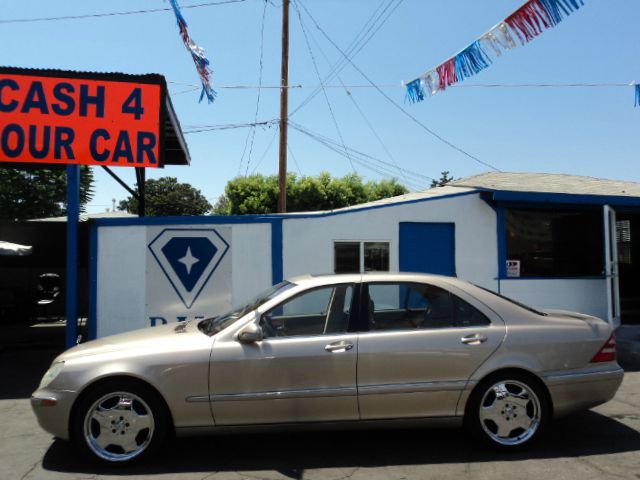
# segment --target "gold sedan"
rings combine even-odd
[[[424,274],[381,274],[308,276],[279,283],[244,305],[219,317],[134,331],[81,344],[57,357],[30,400],[41,426],[58,438],[70,440],[84,453],[107,463],[130,463],[152,455],[170,434],[186,435],[198,432],[224,433],[234,429],[281,429],[302,426],[306,428],[407,425],[465,425],[479,440],[502,449],[514,449],[529,444],[542,434],[551,418],[604,403],[615,395],[624,374],[615,359],[615,339],[610,326],[600,318],[564,311],[538,311],[458,279]]]

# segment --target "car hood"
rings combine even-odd
[[[105,337],[77,345],[61,354],[55,361],[65,361],[80,357],[114,352],[139,350],[143,351],[151,348],[155,350],[162,349],[165,342],[171,342],[171,345],[175,345],[175,339],[178,335],[183,339],[194,336],[207,337],[197,328],[197,322],[184,322],[186,323],[171,324],[154,327],[149,327],[128,332]]]

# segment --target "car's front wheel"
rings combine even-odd
[[[73,440],[83,452],[105,463],[114,464],[128,464],[150,455],[163,443],[167,436],[169,423],[166,408],[156,392],[146,385],[127,380],[100,385],[94,388],[83,398],[76,411]]]
[[[473,393],[469,401],[466,422],[472,433],[486,443],[504,449],[512,449],[519,448],[531,443],[539,436],[546,425],[549,415],[549,404],[544,390],[536,381],[523,374],[514,373],[495,376],[480,383]]]

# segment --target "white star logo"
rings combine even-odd
[[[181,263],[184,264],[187,270],[187,274],[190,274],[191,269],[194,264],[199,262],[200,260],[192,255],[190,248],[191,247],[188,247],[184,257],[183,257],[177,260]]]

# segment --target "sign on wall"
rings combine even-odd
[[[146,308],[148,324],[152,326],[168,323],[206,317],[230,308],[232,291],[232,274],[230,249],[231,241],[231,227],[201,228],[179,228],[149,227],[147,231],[147,257]]]
[[[508,277],[520,277],[521,273],[521,265],[520,260],[507,260],[506,262],[507,266],[506,270],[507,276]]]
[[[45,75],[9,73],[4,69],[0,74],[0,162],[47,164],[75,164],[140,167],[158,167],[160,163],[162,85],[155,83],[145,83],[99,79]]]

